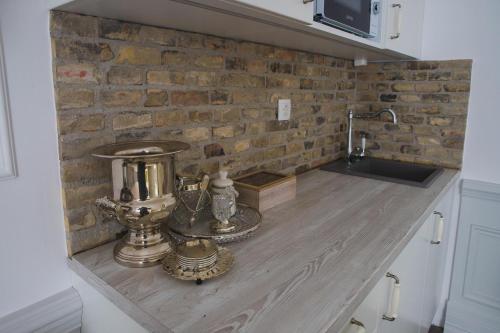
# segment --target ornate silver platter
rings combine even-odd
[[[178,255],[173,251],[168,254],[163,261],[163,269],[171,276],[177,279],[192,281],[196,281],[198,285],[203,281],[217,277],[227,272],[231,267],[233,265],[234,259],[233,255],[225,248],[219,247],[217,250],[217,259],[213,265],[202,269],[192,269],[186,268],[179,264]]]
[[[206,207],[199,213],[197,221],[191,226],[189,224],[189,218],[184,213],[183,209],[177,209],[169,217],[167,221],[163,226],[163,230],[169,233],[175,241],[179,242],[191,238],[198,238],[211,239],[220,244],[225,243],[242,240],[251,236],[256,229],[261,225],[262,217],[258,211],[244,204],[237,204],[237,210],[235,215],[228,220],[236,226],[231,232],[221,233],[216,233],[211,227],[211,223],[216,221],[211,212],[210,207]]]

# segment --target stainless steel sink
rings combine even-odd
[[[321,170],[369,178],[419,187],[429,187],[439,174],[443,172],[443,168],[425,165],[373,158],[365,158],[359,161],[354,162],[349,165],[346,160],[342,159],[333,162],[321,167]]]

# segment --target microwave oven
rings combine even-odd
[[[376,37],[379,31],[381,8],[380,0],[315,0],[315,5],[314,20],[330,26],[368,38],[372,38]]]

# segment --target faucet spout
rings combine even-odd
[[[385,109],[380,110],[378,114],[380,114],[384,112],[387,112],[391,114],[392,115],[393,123],[393,124],[397,124],[397,118],[396,114],[393,110],[389,108],[385,108]]]
[[[356,114],[353,116],[354,118],[363,119],[367,119],[376,118],[380,116],[380,115],[384,113],[388,113],[391,114],[393,124],[397,124],[397,116],[395,112],[390,108],[385,108],[375,113],[366,113]]]
[[[347,134],[347,144],[346,159],[350,165],[352,158],[361,158],[366,155],[364,155],[364,144],[362,149],[357,147],[358,154],[354,152],[352,136],[352,124],[353,118],[362,119],[370,119],[379,117],[383,113],[387,113],[391,114],[393,124],[397,124],[397,116],[395,112],[390,108],[385,108],[375,113],[366,113],[354,114],[351,109],[348,111]],[[358,152],[361,151],[361,153]]]

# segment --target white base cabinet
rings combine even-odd
[[[421,325],[421,318],[424,296],[423,292],[425,285],[425,278],[427,266],[427,260],[429,253],[429,245],[430,241],[427,236],[426,231],[428,224],[432,222],[430,217],[423,226],[399,256],[388,271],[399,279],[400,283],[399,308],[388,311],[391,307],[391,303],[398,302],[397,297],[394,301],[394,278],[390,278],[386,277],[383,281],[385,286],[385,299],[381,300],[387,312],[388,319],[381,319],[378,331],[386,333],[419,333]],[[390,321],[393,317],[394,321]]]
[[[121,310],[106,297],[101,294],[96,288],[92,286],[75,273],[72,272],[71,275],[73,286],[77,291],[83,304],[83,308],[81,333],[109,333],[113,332],[126,333],[149,333],[149,332]]]
[[[364,332],[369,333],[373,333],[377,332],[379,321],[383,314],[383,311],[380,300],[384,297],[384,279],[382,279],[374,288],[358,308],[353,315],[353,319],[347,326],[343,333],[360,333]]]
[[[442,268],[444,264],[447,237],[446,228],[447,219],[451,215],[454,190],[452,188],[436,206],[434,212],[428,216],[425,222],[387,271],[387,275],[382,278],[354,313],[352,321],[345,326],[344,333],[427,333],[437,310],[440,299]]]

